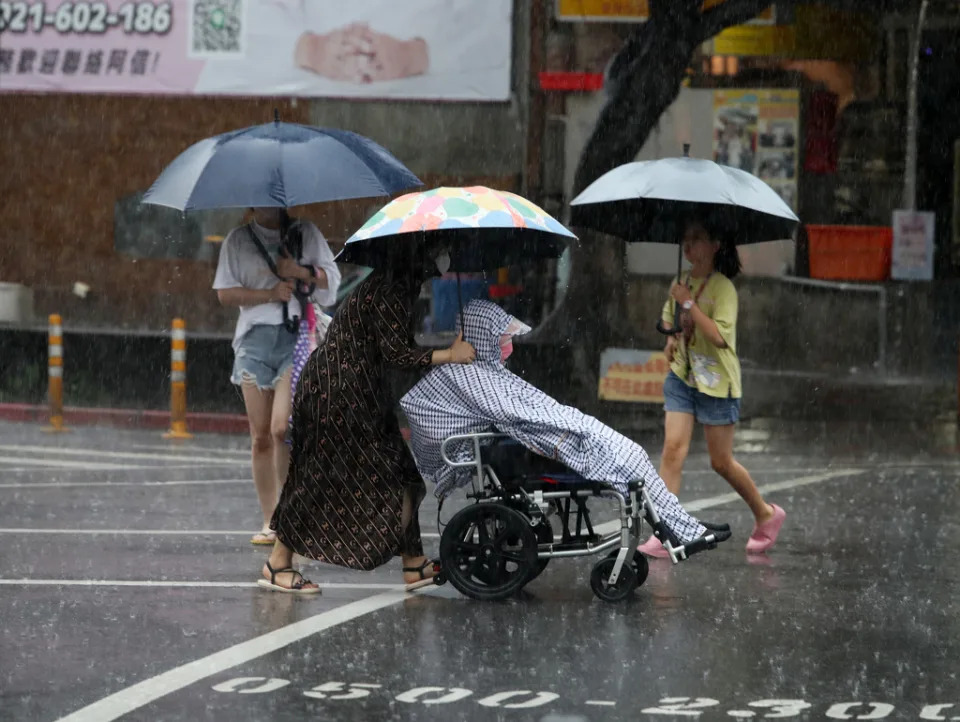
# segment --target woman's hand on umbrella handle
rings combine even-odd
[[[307,280],[306,276],[308,275],[302,267],[293,259],[286,255],[282,255],[276,260],[277,275],[284,279]]]
[[[462,331],[457,338],[448,349],[451,363],[468,364],[473,362],[475,358],[475,348],[468,342],[464,341]]]
[[[670,290],[670,294],[671,296],[677,304],[681,305],[687,301],[692,299],[692,295],[689,288],[682,284],[674,282]]]
[[[270,292],[270,300],[277,302],[289,302],[292,296],[296,282],[289,280],[282,280],[272,288]]]

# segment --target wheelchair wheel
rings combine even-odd
[[[538,544],[551,544],[554,540],[554,532],[549,518],[542,515],[539,519],[539,523],[532,527],[537,540]],[[539,576],[546,568],[550,560],[549,558],[541,559],[537,558],[535,565],[528,582]],[[505,504],[526,517],[525,506],[517,503],[513,500],[508,500]]]
[[[536,537],[538,544],[549,544],[553,542],[554,538],[553,528],[550,522],[547,518],[542,518],[541,522],[532,528]],[[550,560],[549,558],[536,558],[534,565],[529,581],[531,581],[540,575],[546,568]]]
[[[536,537],[538,544],[550,544],[554,541],[553,529],[549,520],[543,517],[537,525],[531,527]],[[550,560],[549,558],[545,558],[541,559],[537,556],[528,581],[529,582],[538,577],[546,568]],[[514,537],[507,541],[511,544],[515,544],[519,541]],[[515,507],[511,506],[511,508],[520,511]]]
[[[623,565],[615,584],[610,584],[608,580],[615,564],[615,558],[607,557],[596,564],[592,570],[590,579],[591,587],[595,595],[600,599],[607,602],[618,602],[628,598],[637,586],[637,576],[632,566]]]
[[[632,566],[637,579],[637,587],[641,586],[646,580],[649,574],[649,563],[647,558],[639,552],[635,552],[633,558]],[[610,553],[607,557],[609,559],[615,559],[619,552],[618,550]]]
[[[498,503],[479,503],[461,510],[447,524],[440,541],[440,555],[442,568],[447,579],[457,590],[469,597],[480,600],[498,600],[511,596],[527,583],[536,569],[538,541],[526,518],[518,512]]]

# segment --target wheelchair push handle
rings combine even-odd
[[[493,432],[482,432],[484,433],[465,434],[450,436],[443,440],[440,446],[440,454],[443,461],[448,465],[452,467],[469,467],[477,465],[480,458],[480,442],[490,439],[507,438],[507,435]],[[473,442],[474,458],[464,461],[456,461],[451,458],[448,453],[448,445],[464,441],[469,441]]]

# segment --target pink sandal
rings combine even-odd
[[[759,554],[768,551],[775,543],[785,519],[786,513],[782,508],[775,504],[770,504],[774,511],[773,516],[765,522],[756,525],[746,545],[746,553]]]
[[[647,539],[648,540],[636,548],[638,552],[650,557],[659,558],[669,558],[669,554],[658,539],[652,535]]]

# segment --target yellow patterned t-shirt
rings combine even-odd
[[[729,279],[720,273],[715,272],[706,279],[691,278],[688,274],[684,277],[699,308],[716,323],[720,334],[727,344],[727,348],[719,348],[710,343],[698,329],[694,331],[688,350],[682,336],[679,336],[671,370],[689,385],[709,396],[721,398],[738,398],[742,396],[740,363],[736,353],[736,328],[738,308],[738,295],[735,287]],[[668,324],[673,324],[676,303],[669,297],[662,310],[662,320]],[[689,366],[687,359],[688,352],[690,359]]]

